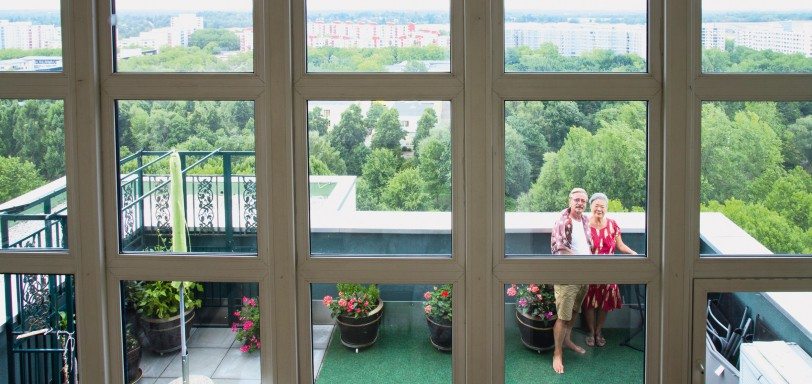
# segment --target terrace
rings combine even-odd
[[[314,377],[319,384],[352,380],[372,383],[379,379],[376,374],[396,375],[404,382],[449,382],[451,377],[451,355],[431,348],[421,306],[422,293],[431,287],[423,285],[382,285],[382,298],[387,304],[379,343],[357,355],[337,342],[338,332],[320,299],[335,288],[324,284],[311,286]],[[356,210],[355,176],[311,176],[311,252],[327,257],[345,254],[407,257],[419,248],[423,255],[446,257],[451,254],[451,214],[447,212],[373,212]],[[236,162],[253,157],[251,152],[180,152],[183,170],[187,224],[192,252],[241,253],[256,252],[256,176],[232,171]],[[257,296],[255,287],[229,283],[204,283],[204,305],[199,311],[189,340],[191,373],[207,375],[219,383],[259,383],[259,353],[241,354],[230,330],[231,316],[243,296]],[[120,196],[120,233],[122,252],[151,252],[162,247],[162,238],[169,234],[168,174],[156,171],[169,153],[142,151],[121,159]],[[564,355],[571,364],[566,379],[587,382],[612,376],[619,382],[642,382],[645,358],[645,285],[622,286],[625,307],[613,313],[606,326],[607,347],[589,349],[585,357]],[[9,369],[0,371],[0,383],[12,382],[43,383],[56,377],[62,365],[55,356],[62,348],[52,334],[35,338],[23,345],[13,337],[33,328],[24,322],[29,304],[22,293],[30,287],[18,275],[5,275],[1,319],[0,359]],[[0,205],[0,236],[3,248],[66,248],[66,229],[70,222],[66,208],[65,182],[62,178]],[[532,381],[559,382],[548,368],[549,352],[540,355],[522,346],[513,315],[513,304],[506,299],[504,324],[507,383]],[[556,213],[506,213],[506,254],[513,257],[548,253],[550,228]],[[701,213],[701,252],[712,254],[770,253],[766,248],[720,213]],[[761,308],[765,324],[777,324],[772,337],[799,341],[809,354],[812,345],[809,331],[795,319],[792,301],[773,300],[761,307],[745,300],[742,305]],[[143,383],[164,383],[180,374],[178,352],[161,355],[145,351],[140,366]],[[45,317],[50,327],[56,328],[59,310],[65,312],[73,306],[72,279],[52,275],[41,291],[54,296]],[[624,241],[635,249],[646,249],[645,213],[612,213],[624,230]],[[383,363],[412,358],[414,365],[402,370],[396,367],[380,370]],[[209,163],[222,164],[222,173],[212,174],[199,171]],[[349,363],[356,367],[351,373],[341,368]],[[44,370],[50,372],[49,377],[33,375]],[[574,338],[583,345],[582,332]],[[618,377],[617,366],[625,367]]]

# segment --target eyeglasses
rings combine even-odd
[[[588,201],[586,199],[578,198],[572,198],[572,202],[573,201],[577,203],[584,203]]]

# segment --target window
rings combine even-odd
[[[62,47],[63,43],[60,10],[60,0],[42,0],[31,4],[25,4],[8,1],[0,5],[0,72],[63,72],[63,66]]]
[[[116,70],[122,72],[253,72],[254,30],[251,0],[242,0],[219,3],[192,4],[180,1],[173,1],[157,3],[146,3],[136,0],[116,0],[113,27],[115,39],[115,60]]]

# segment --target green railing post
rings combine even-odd
[[[52,232],[49,219],[45,219],[43,222],[44,226],[45,248],[52,248]],[[43,212],[46,216],[46,218],[50,214],[52,209],[51,204],[51,197],[47,197],[43,202]]]
[[[178,152],[180,159],[180,163],[182,183],[183,208],[184,219],[186,219],[187,214],[188,210],[187,203],[187,184],[186,180],[187,174],[186,170],[187,164],[187,156],[185,152]],[[190,228],[189,224],[187,222],[187,228]],[[171,169],[168,173],[168,176],[171,172]],[[191,227],[194,228],[194,223]]]
[[[234,244],[233,234],[234,232],[232,220],[232,172],[231,153],[223,153],[223,176],[224,184],[223,188],[224,208],[224,223],[226,235],[226,244],[229,250],[233,250]]]
[[[11,274],[3,274],[5,309],[5,322],[4,326],[5,328],[4,333],[6,338],[7,358],[7,369],[9,381],[13,382],[14,378],[16,377],[14,360],[14,356],[12,352],[14,340],[13,331],[13,318],[11,290]]]
[[[9,234],[8,219],[5,214],[0,213],[0,249],[7,249],[9,246]]]
[[[143,148],[137,152],[138,155],[136,159],[137,163],[137,176],[135,190],[135,198],[136,200],[143,195],[144,187],[144,181],[143,160]],[[139,226],[136,228],[135,233],[141,232],[142,240],[144,235],[143,233],[144,223],[144,205],[142,200],[138,205],[138,214],[139,218],[138,222]],[[143,239],[142,242],[143,245]]]

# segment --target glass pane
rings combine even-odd
[[[702,0],[702,71],[707,72],[771,73],[812,73],[812,3],[806,0],[777,0],[768,2],[731,0]]]
[[[644,254],[646,249],[647,122],[647,103],[639,101],[506,101],[505,107],[505,252],[508,257],[559,254]],[[584,230],[569,230],[571,224]],[[579,187],[581,192],[573,193]]]
[[[7,0],[0,3],[0,72],[7,71],[44,72],[59,72],[63,71],[61,17],[59,0],[45,0],[15,1]]]
[[[708,294],[707,299],[705,333],[705,382],[709,384],[776,382],[806,382],[812,375],[812,325],[809,321],[808,303],[812,300],[812,292],[718,292]]]
[[[258,383],[261,377],[260,354],[262,347],[260,336],[259,287],[257,283],[226,282],[184,282],[184,303],[182,312],[179,298],[181,281],[122,281],[123,350],[125,383],[132,383],[136,381],[167,383],[182,376],[183,361],[180,351],[184,342],[188,355],[187,365],[192,382],[205,382],[204,377],[215,383]]]
[[[52,383],[75,382],[78,373],[77,356],[74,276],[70,275],[0,274],[0,334],[0,358],[4,367],[0,370],[0,384],[33,383]]]
[[[122,72],[253,72],[253,35],[252,0],[190,2],[179,0],[170,0],[161,2],[133,0],[116,0],[114,5],[115,13],[114,35],[116,60],[116,70]]]
[[[30,248],[67,249],[67,202],[65,157],[64,104],[63,100],[30,100],[0,99],[0,186],[0,250],[12,249],[16,251]]]
[[[571,383],[596,383],[609,381],[620,383],[643,383],[645,370],[646,308],[646,286],[642,284],[621,285],[613,284],[561,285],[531,283],[505,285],[504,323],[505,327],[505,384],[562,382]],[[557,350],[556,338],[562,347]],[[570,331],[570,338],[564,337]]]
[[[344,0],[340,2],[329,0],[306,0],[307,22],[307,72],[450,72],[450,0],[414,0],[398,4],[371,0]]]
[[[563,2],[548,0],[505,0],[505,72],[647,72],[647,0],[618,0],[612,1],[574,0]]]
[[[702,254],[715,256],[734,255],[812,254],[812,129],[812,102],[706,102],[702,104],[701,132],[700,237]]]
[[[120,243],[122,251],[175,253],[196,252],[256,252],[257,208],[253,101],[138,101],[117,101],[117,123],[119,170]]]
[[[452,286],[448,284],[436,285],[387,285],[338,283],[340,284],[311,284],[311,310],[313,345],[313,372],[316,384],[339,383],[373,383],[392,382],[392,377],[397,377],[396,382],[409,383],[452,383]]]
[[[310,101],[308,105],[310,216],[310,246],[312,255],[451,255],[451,158],[450,102],[442,101]]]

